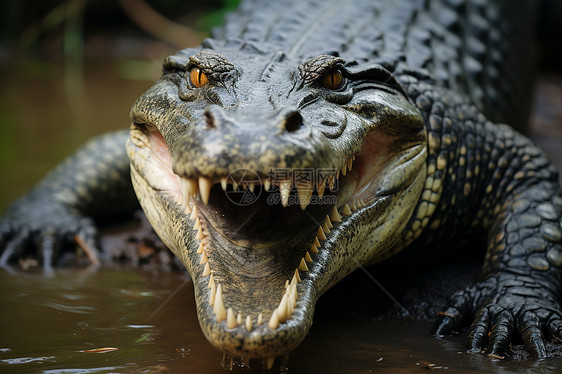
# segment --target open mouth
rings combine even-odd
[[[410,181],[401,180],[396,183],[376,183],[375,173],[384,174],[384,169],[390,164],[414,158],[420,153],[415,147],[392,153],[392,157],[386,156],[390,142],[381,142],[380,137],[365,140],[359,153],[349,155],[338,169],[292,169],[271,167],[266,174],[246,169],[231,170],[230,174],[210,177],[206,175],[179,175],[173,172],[173,162],[167,144],[154,125],[132,124],[128,149],[131,160],[133,183],[141,204],[153,226],[165,242],[187,267],[194,281],[199,320],[204,333],[211,343],[224,352],[240,357],[266,359],[267,363],[295,348],[305,336],[311,324],[315,303],[320,294],[345,275],[330,279],[330,268],[335,256],[346,256],[330,250],[341,237],[350,237],[349,222],[362,208],[385,210],[390,196]],[[147,192],[167,202],[163,206],[173,205],[176,227],[183,227],[184,249],[179,248],[167,233],[160,233],[159,209],[141,197]]]

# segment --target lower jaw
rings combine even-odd
[[[202,330],[209,341],[218,349],[234,356],[252,359],[268,359],[285,355],[296,347],[305,337],[312,323],[312,317],[317,296],[317,292],[312,282],[304,272],[300,271],[302,283],[298,284],[298,300],[292,316],[275,328],[268,326],[272,315],[264,315],[262,323],[258,325],[258,321],[254,319],[252,323],[252,330],[248,332],[244,325],[229,329],[225,321],[217,322],[216,314],[209,302],[210,297],[209,274],[205,275],[205,266],[201,263],[201,254],[196,252],[200,244],[193,238],[197,236],[197,231],[190,227],[194,223],[174,198],[164,196],[150,188],[146,192],[148,185],[134,168],[132,174],[137,194],[145,211],[163,211],[175,206],[176,212],[169,215],[179,215],[182,211],[185,220],[181,227],[169,227],[164,222],[160,222],[152,215],[148,214],[151,223],[163,241],[185,265],[189,271],[194,283],[198,314]],[[182,231],[189,235],[176,236]],[[278,287],[283,291],[283,282]],[[283,298],[280,291],[279,301]],[[144,182],[142,186],[138,185]]]

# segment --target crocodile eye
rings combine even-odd
[[[194,67],[190,72],[190,79],[192,84],[197,88],[203,87],[209,83],[208,79],[201,69],[196,67]]]
[[[328,72],[323,76],[322,81],[323,86],[328,89],[332,90],[336,90],[340,88],[343,84],[343,76],[340,70],[333,70]]]

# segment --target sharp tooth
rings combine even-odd
[[[253,192],[254,192],[255,187],[255,183],[251,182],[248,186],[250,191]]]
[[[347,172],[347,165],[345,165],[341,168],[341,172],[343,176],[345,176]]]
[[[326,218],[325,223],[327,226],[327,227],[331,229],[332,227],[333,229],[333,225],[330,220],[330,218],[327,214]]]
[[[285,287],[285,289],[289,289],[288,288],[290,284],[288,280],[286,280]]]
[[[202,241],[199,245],[198,250],[197,248],[197,253],[199,254],[203,253],[204,249],[204,248]]]
[[[287,207],[289,201],[289,197],[291,190],[291,181],[289,180],[283,180],[282,182],[281,180],[279,187],[280,187],[280,191],[281,199],[283,207]]]
[[[298,299],[297,295],[297,291],[296,284],[293,284],[291,287],[290,294],[296,303],[297,297]]]
[[[234,182],[232,183],[233,191],[238,191],[238,184]]]
[[[296,306],[297,295],[296,290],[296,285],[292,286],[291,287],[288,298],[288,304],[290,315],[292,315]]]
[[[346,203],[342,211],[342,214],[346,216],[350,216],[352,213],[350,208],[348,204]]]
[[[182,183],[182,187],[187,195],[191,196],[195,195],[198,191],[198,187],[196,178],[184,178],[184,180]]]
[[[318,230],[317,237],[318,238],[321,240],[326,240],[327,238],[323,230],[322,226],[320,226]]]
[[[195,220],[198,216],[198,210],[196,205],[195,204],[191,213],[190,218],[191,220]]]
[[[295,301],[293,300],[292,296],[288,298],[287,303],[287,313],[289,318],[291,317],[294,312],[295,305]]]
[[[323,180],[317,183],[317,192],[319,197],[323,196],[325,189],[325,180]]]
[[[214,281],[211,285],[211,291],[209,301],[210,306],[214,306],[214,304],[216,297],[216,287]]]
[[[329,229],[327,224],[325,221],[322,226],[321,226],[324,232],[324,233],[328,234],[326,233],[330,233],[330,229]]]
[[[202,240],[204,237],[202,230],[202,228],[199,228],[196,235],[196,239],[198,240]]]
[[[266,365],[265,365],[267,370],[271,370],[273,366],[275,361],[275,357],[274,356],[266,359]]]
[[[294,274],[290,284],[291,286],[292,287],[298,283],[298,279],[297,278],[298,273],[299,272],[295,271],[295,274]]]
[[[240,326],[242,323],[242,317],[240,313],[238,313],[236,320],[238,326]]]
[[[308,251],[305,253],[305,257],[304,258],[306,262],[312,263],[313,261]]]
[[[340,177],[340,170],[337,170],[336,175],[336,179],[339,179]]]
[[[199,187],[201,199],[204,204],[207,205],[209,200],[210,192],[212,185],[212,183],[210,179],[205,177],[199,177]]]
[[[315,253],[318,253],[318,250],[315,244],[314,243],[311,245],[310,252],[317,254]]]
[[[241,184],[242,188],[242,190],[246,191],[244,190],[246,190],[248,186],[247,183],[243,183],[245,184]]]
[[[268,323],[269,328],[273,330],[276,330],[279,326],[279,321],[278,312],[276,308],[273,312],[271,317]]]
[[[206,264],[208,260],[207,256],[205,251],[203,251],[200,258],[200,264]]]
[[[226,319],[226,309],[225,309],[222,297],[222,288],[220,284],[219,284],[216,291],[214,306],[214,310],[217,320],[217,322],[220,322]]]
[[[285,294],[282,299],[277,309],[279,321],[282,323],[286,321],[288,317],[287,312],[287,294]]]
[[[248,315],[246,318],[245,322],[245,326],[247,331],[250,332],[252,331],[252,321],[250,316]]]
[[[214,284],[214,279],[213,275],[211,275],[209,280],[208,287],[210,290]]]
[[[191,181],[185,178],[180,178],[180,186],[182,191],[183,201],[184,206],[188,209],[190,209],[190,205],[189,205],[191,197],[189,184],[190,182]]]
[[[195,221],[194,226],[193,225],[194,230],[197,230],[201,228],[201,223],[199,217],[197,217]]]
[[[312,194],[312,186],[310,185],[298,185],[297,188],[299,200],[299,203],[302,210],[305,210],[308,205],[309,205],[311,196]]]
[[[316,238],[315,236],[314,243],[314,244],[316,248],[320,248],[321,247],[318,236]]]
[[[202,276],[209,276],[210,274],[210,267],[208,261],[205,265],[204,272],[203,270]]]
[[[197,180],[194,178],[182,178],[181,183],[182,192],[184,196],[186,196],[190,197],[197,193],[197,188],[198,190],[197,184]]]
[[[300,274],[299,274],[297,269],[296,269],[294,274],[296,279],[296,281],[300,283],[301,281]]]
[[[332,210],[330,218],[332,222],[342,222],[342,218],[337,209],[335,205]]]
[[[236,327],[237,326],[237,322],[233,312],[232,308],[228,308],[227,315],[227,327],[228,329],[232,329]]]
[[[309,270],[307,266],[304,258],[301,258],[301,261],[299,265],[298,269],[302,271],[309,271]]]
[[[261,326],[259,325],[263,324],[263,317],[262,313],[259,313],[258,315],[257,324],[256,322],[257,326]]]
[[[350,172],[352,169],[353,160],[351,157],[350,159],[348,159],[347,164],[347,168]]]
[[[263,186],[264,184],[264,189],[267,193],[270,190],[271,186],[271,181],[269,178],[265,180]]]
[[[227,178],[223,178],[225,177],[221,178],[221,186],[224,192],[225,191],[227,190]]]
[[[181,178],[180,181],[180,185],[184,199],[184,203],[187,203],[189,200],[190,195],[189,184],[189,179],[185,178]],[[187,197],[187,202],[186,200]]]

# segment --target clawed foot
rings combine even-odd
[[[474,319],[469,329],[468,352],[485,352],[492,357],[503,358],[512,341],[520,338],[531,355],[538,358],[546,357],[546,346],[545,341],[547,337],[562,342],[562,317],[560,302],[551,289],[553,285],[547,282],[541,282],[526,276],[504,275],[495,277],[458,292],[451,298],[444,311],[440,313],[434,332],[436,336],[442,336],[450,334],[463,321],[474,315]]]
[[[73,214],[59,205],[52,203],[37,212],[22,212],[30,206],[13,210],[0,220],[0,267],[5,267],[11,262],[25,257],[29,254],[35,257],[42,263],[45,270],[51,270],[54,260],[59,258],[59,252],[66,247],[79,245],[84,251],[92,263],[98,263],[99,252],[97,248],[97,230],[93,220]]]

